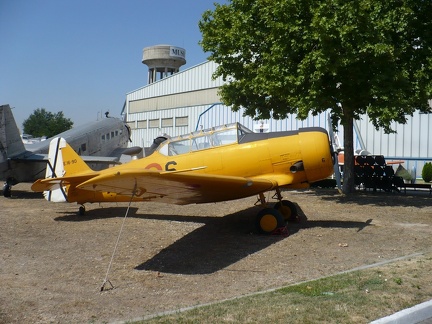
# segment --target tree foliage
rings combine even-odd
[[[393,122],[406,123],[406,116],[417,110],[429,112],[428,99],[432,98],[432,0],[267,0],[231,0],[227,5],[215,4],[215,9],[206,11],[199,22],[202,38],[201,47],[210,54],[209,59],[219,64],[214,74],[214,78],[221,76],[228,82],[220,88],[221,100],[235,111],[244,106],[247,115],[260,119],[281,119],[294,112],[303,120],[311,113],[315,115],[330,108],[334,126],[339,122],[344,126],[345,163],[344,182],[344,192],[350,192],[354,189],[353,168],[353,119],[358,119],[363,114],[367,114],[375,127],[391,132]]]
[[[432,163],[430,162],[426,162],[428,163],[425,163],[423,168],[422,171],[422,179],[426,182],[431,182],[432,180]]]
[[[23,129],[24,133],[30,134],[34,136],[39,137],[44,136],[51,137],[72,128],[73,123],[70,119],[65,117],[62,111],[55,113],[55,114],[47,111],[43,108],[37,108],[23,123]]]

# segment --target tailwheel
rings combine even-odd
[[[83,205],[82,204],[79,208],[79,215],[82,216],[85,214],[85,206]]]
[[[297,209],[296,205],[292,202],[288,200],[282,200],[275,204],[274,209],[275,209],[280,212],[283,217],[285,221],[296,221],[298,220],[297,215],[298,217]]]
[[[280,212],[273,208],[265,208],[259,212],[257,216],[256,223],[258,231],[263,234],[269,234],[273,233],[276,229],[281,228],[285,226],[284,218]]]

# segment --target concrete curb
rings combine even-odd
[[[389,323],[396,324],[412,324],[419,323],[428,319],[432,319],[432,300],[428,301],[403,310],[393,314],[374,321],[370,322],[370,324],[385,324]]]

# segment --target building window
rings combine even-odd
[[[152,119],[150,120],[149,121],[149,128],[159,128],[159,119]]]
[[[173,118],[163,118],[161,121],[161,126],[164,127],[172,127],[173,125]]]
[[[188,126],[188,116],[183,116],[185,117],[176,117],[175,120],[175,126],[177,127],[184,126]]]
[[[142,129],[146,129],[147,127],[147,120],[140,120],[137,122],[138,124],[137,128]]]

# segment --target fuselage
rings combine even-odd
[[[130,136],[124,122],[116,118],[105,118],[98,121],[87,123],[76,127],[55,136],[64,138],[68,143],[79,155],[96,156],[110,156],[114,150],[120,147],[126,147]],[[25,146],[28,151],[32,153],[48,153],[51,138],[44,141],[32,144],[29,144]]]
[[[81,126],[76,127],[60,134],[57,136],[65,138],[72,147],[79,155],[86,156],[103,156],[120,158],[122,149],[128,146],[129,132],[124,122],[116,118],[105,118],[99,121],[90,122]],[[51,138],[47,140],[32,144],[25,145],[25,149],[14,156],[7,156],[5,152],[0,162],[0,174],[1,178],[11,184],[15,184],[21,182],[32,182],[45,176],[46,162],[44,158],[48,151]],[[101,164],[92,164],[92,168],[96,169],[100,168]]]
[[[333,161],[327,132],[321,128],[306,128],[294,131],[267,133],[253,133],[238,126],[215,129],[201,134],[198,132],[168,140],[162,143],[154,153],[147,157],[118,166],[100,171],[99,175],[109,175],[120,174],[124,171],[129,170],[164,172],[190,173],[220,176],[230,176],[251,179],[265,179],[273,182],[272,190],[279,187],[293,188],[305,188],[312,182],[326,178],[333,173]],[[129,201],[131,196],[122,196],[107,192],[97,192],[72,189],[68,195],[68,201],[76,201],[80,203],[106,201]],[[242,194],[238,193],[232,199],[243,198]],[[140,200],[147,199],[144,195],[133,200]],[[201,202],[220,201],[216,199]],[[158,200],[157,195],[150,200]],[[245,192],[244,196],[251,195]]]
[[[238,141],[228,144],[217,146],[204,146],[200,149],[195,150],[191,149],[186,153],[172,155],[164,153],[164,145],[169,147],[170,143],[163,143],[161,148],[147,158],[135,161],[127,167],[133,168],[138,167],[163,171],[180,171],[192,168],[199,169],[192,172],[233,176],[239,176],[247,178],[267,178],[276,175],[287,175],[293,179],[292,183],[313,182],[327,177],[333,173],[333,164],[327,132],[321,128],[307,128],[297,131],[266,133],[251,133],[242,135]],[[305,170],[290,170],[297,162],[302,162]]]

